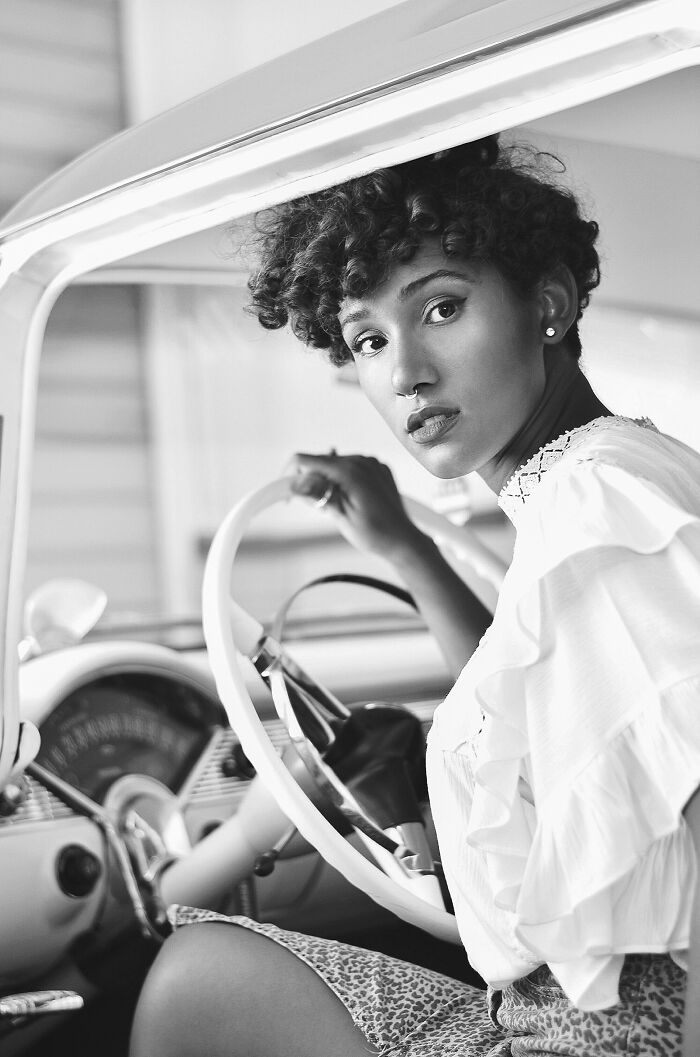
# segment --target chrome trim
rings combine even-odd
[[[83,1008],[84,1000],[77,992],[68,990],[43,990],[11,994],[0,998],[0,1018],[24,1018],[53,1013],[61,1013],[79,1010]]]
[[[52,822],[75,817],[76,813],[72,808],[44,786],[32,776],[25,775],[29,789],[27,799],[10,815],[0,818],[0,833],[9,828],[19,828],[36,823]]]
[[[293,130],[320,118],[332,116],[354,107],[386,96],[397,90],[412,87],[430,79],[437,74],[452,72],[483,59],[495,56],[514,47],[545,39],[563,31],[584,26],[622,12],[655,4],[657,0],[613,0],[607,7],[586,14],[562,19],[545,28],[512,35],[507,40],[477,48],[423,68],[418,72],[377,84],[373,87],[306,110],[227,140],[208,150],[198,151],[141,175],[118,182],[103,190],[75,200],[55,210],[50,210],[31,219],[0,230],[0,247],[3,239],[26,233],[47,220],[60,217],[85,204],[99,202],[102,198],[125,189],[143,186],[165,175],[220,156],[240,147],[254,144],[284,132]]]

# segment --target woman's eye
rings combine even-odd
[[[361,336],[354,340],[352,344],[352,350],[355,354],[368,356],[377,353],[383,348],[386,343],[386,339],[379,335],[369,335]]]
[[[456,301],[452,300],[443,300],[432,305],[427,312],[425,318],[427,322],[433,323],[445,321],[453,316],[457,312],[458,306]]]

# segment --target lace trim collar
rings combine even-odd
[[[613,415],[600,417],[564,433],[546,444],[535,454],[517,469],[504,485],[498,497],[498,503],[510,520],[514,521],[527,499],[538,486],[547,471],[557,464],[565,453],[576,448],[587,439],[589,435],[601,429],[616,425],[627,425],[631,423],[648,428],[657,429],[649,418],[634,419],[624,416]]]

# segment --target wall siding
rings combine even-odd
[[[157,613],[160,603],[152,506],[151,453],[139,307],[140,292],[135,288],[94,286],[66,291],[49,319],[40,372],[26,591],[55,576],[75,576],[95,582],[109,592],[109,612]],[[0,214],[49,175],[124,126],[124,104],[120,0],[0,0]]]
[[[150,435],[140,349],[139,292],[135,287],[93,286],[68,290],[60,299],[49,321],[40,371],[27,581],[28,591],[50,576],[76,576],[96,582],[109,593],[111,613],[156,613],[159,605],[152,505]]]
[[[65,164],[123,127],[123,94],[118,0],[2,0],[0,7],[0,216],[28,191]]]

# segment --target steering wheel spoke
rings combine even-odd
[[[358,835],[363,845],[387,877],[411,895],[446,913],[443,885],[437,865],[433,859],[425,828],[421,823],[408,823],[391,831],[387,834],[397,841],[397,851],[392,853],[358,831]]]
[[[325,752],[334,744],[339,731],[350,716],[350,711],[328,691],[304,672],[282,649],[277,641],[268,636],[260,644],[252,660],[257,671],[269,686],[275,685],[279,689],[273,696],[278,713],[294,742],[309,740],[319,752]]]
[[[269,684],[278,713],[287,727],[293,746],[320,794],[337,811],[342,815],[352,828],[363,834],[392,855],[399,848],[397,842],[381,828],[367,812],[348,786],[325,761],[323,756],[311,740],[305,736],[292,706],[285,677],[278,667],[269,673]]]

